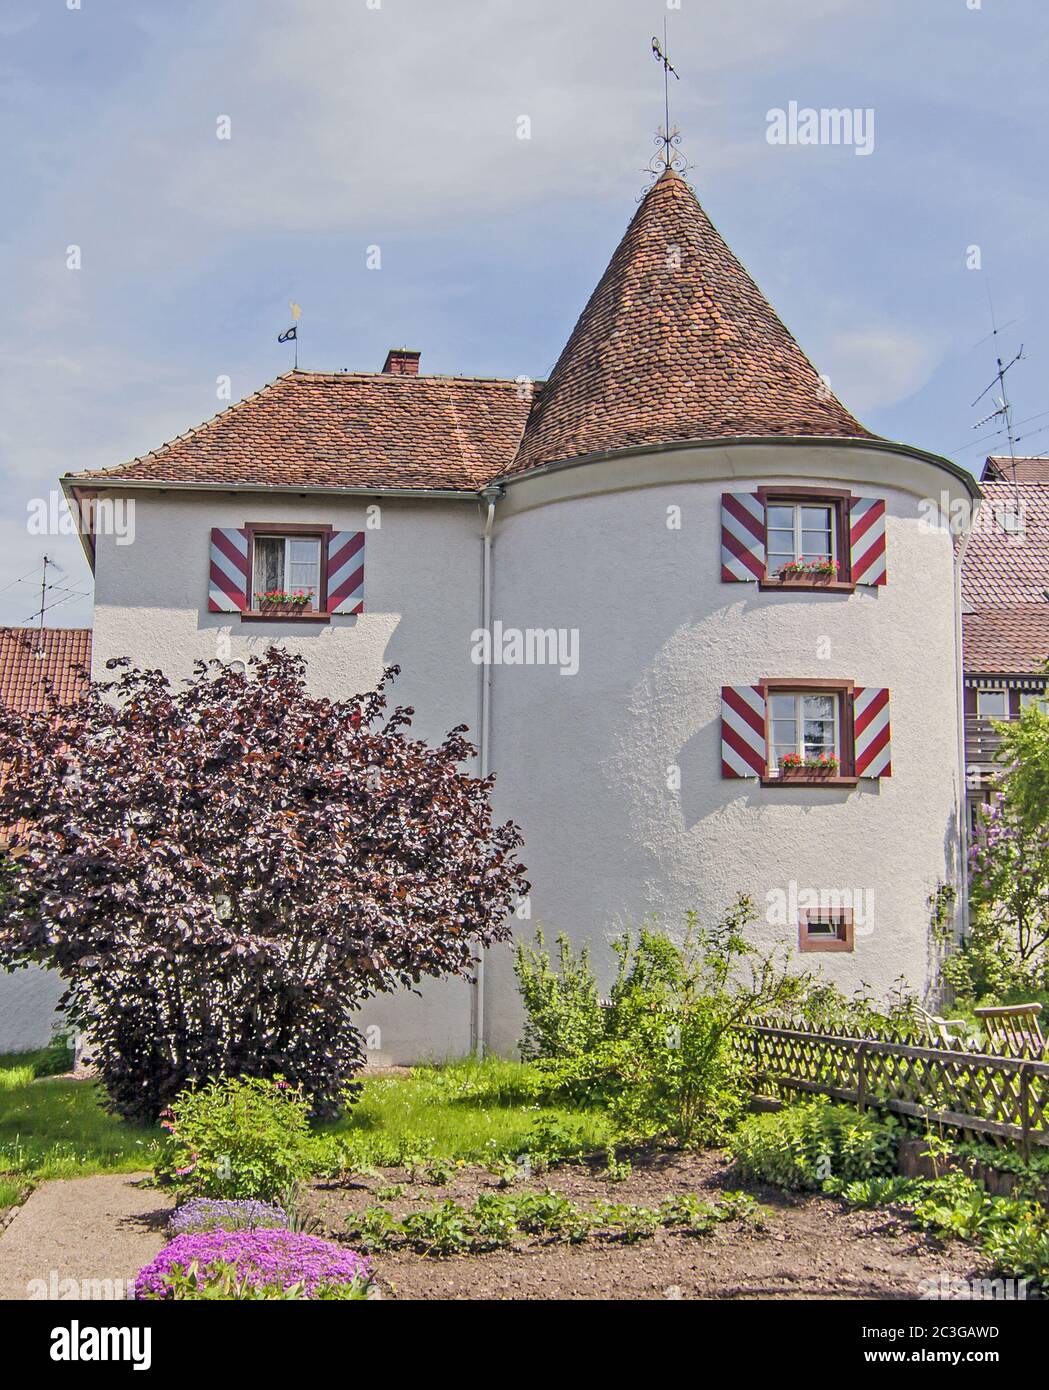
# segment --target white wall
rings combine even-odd
[[[711,922],[741,890],[751,894],[762,915],[758,940],[796,944],[797,927],[777,928],[765,920],[769,891],[798,886],[864,890],[872,917],[853,954],[808,954],[801,959],[851,991],[864,982],[883,994],[901,973],[920,991],[928,984],[926,898],[940,879],[957,879],[958,754],[951,542],[947,532],[931,532],[919,523],[919,499],[961,487],[933,465],[875,450],[776,445],[689,449],[578,466],[510,484],[495,534],[493,616],[511,627],[578,627],[581,669],[574,677],[545,666],[495,667],[491,764],[498,773],[497,810],[518,820],[526,836],[523,859],[533,882],[532,919],[517,930],[530,936],[534,926],[596,941],[595,960],[608,980],[612,954],[599,944],[613,931],[651,915],[676,928],[690,907]],[[768,676],[842,678],[890,688],[894,776],[853,788],[773,787],[720,777],[720,688]],[[720,579],[720,495],[723,490],[748,490],[771,480],[812,484],[819,480],[887,500],[888,585],[851,594],[771,593]],[[499,951],[487,964],[487,1036],[494,1047],[505,1050],[519,1036],[520,1018],[508,950]],[[682,508],[682,529],[667,529],[667,507]],[[667,789],[671,767],[681,769],[681,790]]]
[[[919,991],[928,983],[926,898],[940,879],[957,879],[957,716],[951,543],[919,523],[920,500],[965,489],[932,463],[877,449],[780,445],[683,448],[608,460],[511,480],[497,511],[493,616],[509,626],[578,628],[582,665],[574,677],[540,665],[494,668],[490,765],[497,775],[496,811],[521,823],[533,892],[527,934],[537,925],[599,943],[594,957],[608,978],[607,934],[652,915],[674,928],[693,906],[710,921],[742,890],[751,893],[763,917],[757,934],[766,944],[796,942],[796,929],[765,921],[768,894],[794,881],[803,888],[861,890],[871,915],[852,955],[807,955],[804,960],[851,990],[864,981],[881,994],[903,973]],[[470,635],[479,624],[480,524],[475,503],[383,502],[381,530],[368,533],[364,615],[318,626],[245,623],[206,611],[209,529],[252,521],[323,522],[345,529],[364,528],[364,507],[352,499],[136,492],[136,542],[127,548],[101,537],[96,574],[95,675],[108,657],[127,653],[178,677],[199,657],[242,658],[276,640],[308,657],[312,688],[333,697],[369,687],[390,661],[403,665],[394,698],[417,707],[416,731],[433,740],[461,721],[477,729],[478,669],[470,659]],[[839,677],[891,689],[894,776],[851,789],[773,788],[720,778],[720,687],[775,675]],[[776,482],[819,480],[887,500],[889,585],[848,595],[770,593],[720,580],[720,493]],[[359,1022],[381,1029],[380,1060],[409,1061],[467,1051],[472,986],[442,982],[367,1006]],[[520,1035],[520,1013],[507,947],[489,953],[486,974],[487,1041],[507,1051]],[[667,529],[667,507],[682,508],[682,529]],[[681,768],[681,790],[666,786],[670,767]]]
[[[128,654],[140,665],[158,666],[173,680],[190,675],[195,659],[244,660],[276,643],[307,658],[310,689],[336,699],[372,688],[386,665],[399,664],[403,672],[393,685],[390,703],[414,706],[413,732],[430,741],[441,741],[450,728],[465,722],[476,732],[479,694],[478,668],[470,659],[470,634],[479,624],[480,540],[477,502],[380,500],[380,528],[366,531],[365,612],[359,616],[333,616],[330,624],[241,622],[238,616],[207,612],[210,528],[256,522],[326,524],[345,530],[366,530],[366,499],[140,490],[129,494],[135,501],[133,544],[117,545],[115,536],[99,536],[96,563],[93,675],[103,679],[107,659]],[[421,998],[407,992],[372,1000],[360,1014],[361,1027],[378,1027],[380,1044],[373,1061],[404,1062],[466,1053],[470,1045],[471,983],[457,980],[425,983]]]
[[[63,985],[57,973],[33,965],[16,971],[0,973],[0,1053],[24,1051],[46,1046],[62,1019],[55,1008],[63,990]]]

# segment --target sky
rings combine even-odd
[[[290,324],[289,300],[301,304],[299,366],[320,370],[379,370],[390,345],[422,349],[422,371],[473,376],[546,376],[649,182],[644,173],[663,114],[662,74],[650,44],[667,19],[673,121],[700,202],[838,396],[875,432],[942,454],[977,472],[986,454],[1006,447],[973,424],[996,407],[991,396],[972,404],[994,375],[996,354],[1025,356],[1007,375],[1022,453],[1049,453],[1049,279],[1046,275],[1045,96],[1049,27],[1042,0],[472,0],[0,0],[0,173],[5,194],[0,243],[5,301],[0,348],[0,624],[25,623],[38,607],[42,556],[54,561],[45,622],[61,627],[91,624],[91,577],[77,538],[49,524],[61,473],[122,463],[188,430],[268,382],[293,364],[277,335]],[[770,143],[770,112],[799,108],[873,112],[873,145]]]

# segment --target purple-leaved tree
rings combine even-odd
[[[306,690],[304,661],[273,648],[244,674],[218,662],[198,663],[193,678],[174,690],[162,674],[113,661],[114,680],[90,684],[81,700],[37,713],[0,712],[0,823],[15,827],[5,875],[0,957],[7,964],[43,963],[64,973],[70,1015],[85,1034],[114,1109],[126,1117],[151,1121],[185,1086],[222,1076],[282,1076],[305,1087],[319,1115],[334,1115],[365,1053],[350,1015],[369,997],[434,976],[466,975],[477,950],[509,936],[508,917],[528,886],[515,853],[522,840],[514,824],[493,825],[489,780],[469,776],[460,765],[474,753],[459,726],[437,747],[409,737],[410,708],[386,713],[385,688],[398,669],[389,667],[376,690],[338,703],[312,697]]]

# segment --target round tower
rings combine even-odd
[[[502,477],[493,535],[490,766],[498,772],[497,805],[522,825],[533,892],[522,934],[541,926],[592,943],[599,970],[611,968],[602,940],[622,927],[656,917],[673,931],[692,907],[711,922],[743,891],[755,901],[757,942],[787,945],[850,992],[864,983],[883,995],[901,975],[921,994],[931,982],[927,897],[943,882],[962,887],[964,790],[960,773],[958,609],[953,539],[941,516],[979,494],[973,479],[944,459],[872,436],[836,399],[703,211],[688,184],[668,168],[644,198],[535,402],[514,462]],[[485,1038],[497,1050],[511,1048],[521,1028],[509,952],[495,952],[486,969]]]

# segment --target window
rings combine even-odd
[[[1049,713],[1049,696],[1043,691],[1022,691],[1020,695],[1020,706],[1021,712],[1032,706],[1039,708],[1044,713]]]
[[[781,760],[792,755],[805,763],[824,757],[832,757],[840,761],[839,732],[839,699],[837,693],[787,692],[772,692],[769,697],[769,708],[771,743],[770,770],[774,773],[781,772]]]
[[[851,909],[834,906],[824,908],[802,909],[799,915],[799,948],[800,952],[833,951],[853,952],[854,947],[853,913]]]
[[[1004,689],[980,689],[977,693],[977,716],[982,719],[988,719],[1007,720],[1009,715],[1008,692]]]
[[[837,507],[831,503],[809,503],[769,502],[766,512],[767,573],[771,578],[780,575],[784,567],[795,563],[832,562],[837,559],[837,538],[838,526]]]
[[[261,602],[260,596],[274,592],[289,595],[308,594],[311,606],[318,606],[320,586],[321,542],[319,537],[287,536],[255,534],[254,541],[253,586],[256,605]]]

